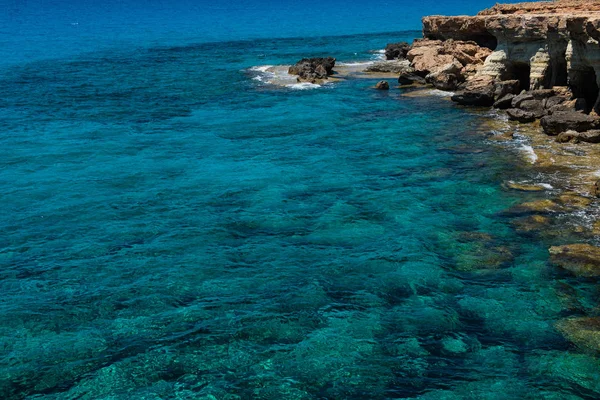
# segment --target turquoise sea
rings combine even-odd
[[[574,347],[553,326],[559,318],[597,313],[599,294],[594,282],[574,278],[549,264],[547,246],[569,242],[564,235],[514,229],[527,215],[512,207],[523,202],[550,198],[560,189],[561,176],[532,168],[530,149],[524,136],[508,144],[496,141],[483,112],[460,109],[436,90],[420,95],[393,87],[388,93],[371,89],[378,79],[352,78],[319,87],[270,85],[267,66],[289,65],[306,56],[335,56],[341,64],[375,61],[387,43],[418,38],[422,14],[471,14],[488,5],[481,2],[305,2],[301,3],[265,1],[175,2],[7,0],[0,21],[0,399],[594,399],[600,397],[600,362],[596,355]],[[509,181],[547,184],[552,190],[531,193],[508,190]],[[579,216],[564,215],[554,230]]]

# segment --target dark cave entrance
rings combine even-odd
[[[597,111],[598,107],[596,103],[598,97],[599,89],[597,84],[595,70],[591,67],[587,67],[583,69],[572,70],[569,77],[569,84],[572,90],[574,98],[584,98],[586,101],[586,113],[591,111],[594,107]]]
[[[546,76],[550,78],[547,86],[544,87],[550,88],[554,86],[567,86],[568,82],[567,64],[566,60],[564,56],[558,60],[551,60],[550,67],[549,65],[550,70],[548,71]]]
[[[521,90],[529,90],[530,86],[530,65],[526,63],[514,63],[511,68],[512,70],[512,77],[520,82],[520,86]]]
[[[479,46],[488,48],[493,51],[497,48],[498,42],[496,37],[491,34],[486,32],[487,33],[483,33],[469,37],[469,40],[472,40],[476,42]]]

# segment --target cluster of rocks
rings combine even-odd
[[[324,58],[304,58],[289,68],[288,73],[292,75],[297,75],[299,82],[317,83],[326,79],[333,74],[333,69],[335,66],[336,59],[332,57],[328,57]]]

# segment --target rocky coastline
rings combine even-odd
[[[431,16],[423,18],[423,37],[411,43],[390,43],[385,50],[385,58],[362,71],[374,77],[394,76],[401,87],[431,87],[452,93],[451,100],[459,106],[471,108],[475,111],[492,110],[495,116],[505,114],[510,128],[497,140],[512,140],[514,131],[526,136],[536,146],[535,167],[548,171],[560,169],[568,179],[561,193],[553,198],[523,204],[506,211],[519,217],[514,226],[518,231],[527,232],[543,230],[554,231],[555,242],[575,237],[580,238],[580,242],[561,243],[549,248],[550,263],[578,279],[598,279],[600,275],[600,220],[590,212],[600,196],[600,18],[600,2],[561,0],[552,2],[498,4],[473,16]],[[587,351],[600,352],[600,318],[596,314],[564,318],[556,323],[556,329],[568,340]],[[551,226],[552,214],[566,212],[590,213],[592,221],[585,227]],[[315,78],[325,80],[336,73],[331,67],[326,74],[314,74],[317,69],[322,72],[327,70],[315,63],[305,76],[298,72],[298,81],[316,82]],[[510,183],[506,186],[512,190],[545,190],[539,187]],[[375,89],[388,90],[387,82],[380,80]],[[301,70],[307,62],[302,60],[289,71]]]
[[[474,16],[443,17],[433,16],[423,18],[423,39],[415,41],[406,56],[411,68],[406,74],[416,74],[438,89],[456,91],[451,100],[460,106],[492,108],[505,114],[514,128],[527,133],[532,142],[545,143],[536,163],[541,168],[562,168],[568,170],[571,181],[564,185],[571,190],[562,192],[558,197],[521,205],[510,211],[525,215],[514,227],[518,230],[536,230],[549,223],[548,216],[561,210],[577,209],[586,214],[600,196],[600,181],[598,181],[600,128],[600,2],[565,1],[497,5]],[[560,244],[549,248],[550,263],[579,279],[597,279],[600,275],[600,247],[596,246],[600,232],[599,220],[595,220],[588,231],[578,226],[581,242]],[[556,329],[575,345],[587,351],[600,352],[600,318],[594,314],[566,318],[556,322]],[[565,240],[570,234],[568,227],[560,227],[555,241]],[[399,84],[409,83],[401,73]]]

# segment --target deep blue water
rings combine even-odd
[[[376,79],[349,79],[309,91],[278,87],[257,80],[256,66],[289,64],[306,55],[332,55],[346,63],[372,59],[387,42],[417,38],[420,15],[432,13],[471,13],[485,5],[472,3],[302,3],[147,4],[14,1],[6,6],[0,79],[0,351],[0,398],[13,399],[588,399],[600,397],[599,359],[572,346],[553,327],[557,319],[595,310],[598,296],[594,285],[565,275],[548,264],[547,246],[567,240],[551,235],[516,232],[514,222],[524,216],[505,212],[516,204],[553,195],[505,190],[504,181],[546,181],[550,178],[533,169],[518,147],[493,142],[480,114],[455,108],[447,99],[436,96],[410,96],[396,88],[385,94],[372,89]]]

